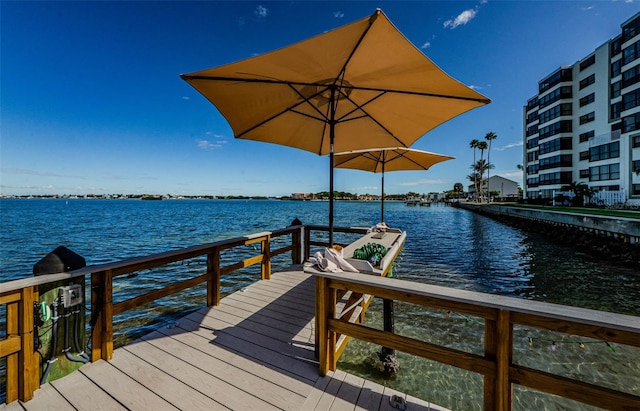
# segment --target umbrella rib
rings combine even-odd
[[[229,77],[213,76],[189,75],[181,75],[182,79],[189,80],[224,81],[247,82],[274,84],[280,84],[292,86],[327,86],[327,83],[301,82],[297,82],[278,80]],[[472,101],[487,104],[491,102],[491,100],[486,98],[479,98],[451,95],[447,95],[432,93],[407,90],[384,89],[371,87],[342,86],[341,89],[352,89],[368,91],[375,91],[387,93],[393,93],[450,99]]]
[[[325,122],[327,121],[326,115],[319,110],[312,104],[309,103],[309,98],[306,97],[299,93],[299,91],[289,83],[284,83],[289,85],[295,92],[303,98],[303,100],[297,103],[292,106],[285,109],[241,132],[236,135],[236,138],[242,138],[242,136],[263,125],[269,122],[283,114],[289,111],[293,112],[297,114],[303,115],[313,119]],[[321,118],[315,117],[311,115],[295,110],[295,108],[303,104],[303,103],[307,103],[317,111]],[[314,97],[322,93],[322,91],[310,96]]]

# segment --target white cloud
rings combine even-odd
[[[340,11],[337,11],[333,13],[334,17],[337,18],[342,18],[344,17],[344,13]]]
[[[259,18],[266,18],[268,14],[268,9],[265,7],[261,5],[258,5],[254,11],[254,14]]]
[[[0,173],[6,174],[23,175],[28,175],[49,177],[72,178],[84,179],[84,177],[76,175],[62,174],[50,172],[46,172],[38,171],[27,169],[3,168],[0,169]]]
[[[183,96],[182,99],[185,100],[190,100],[190,97],[186,96]]]
[[[465,25],[473,19],[476,15],[478,11],[477,7],[473,9],[468,9],[459,14],[455,19],[451,19],[444,22],[444,27],[447,28],[454,29],[461,25]]]
[[[419,48],[424,49],[431,47],[431,43],[428,41],[426,42]]]
[[[503,151],[511,148],[524,146],[522,141],[518,141],[520,142],[511,143],[501,147],[496,147],[495,150],[498,151]]]
[[[481,90],[482,88],[481,86],[471,85],[468,86],[468,87],[474,90]]]
[[[441,180],[423,179],[425,180],[420,180],[408,182],[406,182],[398,184],[398,185],[403,186],[413,186],[429,184],[435,184],[433,185],[441,184],[445,184],[449,182],[448,180]]]
[[[214,150],[220,148],[222,148],[222,145],[226,143],[226,140],[218,140],[213,142],[208,140],[197,140],[197,144],[200,149],[207,150]]]
[[[516,171],[512,171],[501,173],[500,172],[499,176],[510,179],[516,178],[521,180],[523,176],[523,171],[521,170],[514,170]]]

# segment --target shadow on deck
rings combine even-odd
[[[407,411],[444,409],[338,370],[320,378],[314,351],[314,278],[293,266],[291,271],[274,273],[271,280],[257,282],[224,298],[219,306],[203,308],[180,319],[173,326],[161,328],[135,342],[116,350],[111,361],[100,361],[83,366],[77,372],[40,387],[32,400],[24,403],[18,401],[2,406],[0,410],[40,410],[44,409],[69,410],[209,410],[213,409],[298,410],[394,410],[389,401],[391,396],[399,395],[407,400]]]

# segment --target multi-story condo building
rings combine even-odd
[[[528,100],[524,110],[524,142],[523,146],[524,194],[527,199],[550,198],[572,182],[584,183],[594,190],[623,191],[625,199],[630,203],[640,204],[640,12],[621,25],[622,32],[573,65],[561,67],[540,81],[537,95]]]

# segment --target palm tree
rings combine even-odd
[[[474,158],[473,156],[472,170],[475,166],[476,162],[476,150],[480,141],[476,139],[472,139],[469,144],[470,148],[474,149],[473,150]],[[476,196],[477,198],[478,193],[477,178],[473,180],[474,183],[474,187]]]
[[[484,171],[486,170],[486,166],[484,160],[484,152],[488,147],[488,143],[485,141],[481,141],[477,143],[477,147],[480,151],[481,155],[479,162],[480,166],[478,168],[479,173],[480,177],[478,185],[480,189],[476,192],[479,194],[478,199],[478,203],[483,194],[482,190],[483,186]]]
[[[458,182],[454,184],[453,189],[457,194],[457,199],[461,198],[460,197],[460,193],[464,191],[464,187],[462,183]]]
[[[487,160],[488,164],[491,164],[490,161],[491,141],[497,138],[497,136],[494,132],[490,132],[485,135],[485,140],[489,141],[488,142]],[[489,200],[491,195],[490,184],[490,173],[488,168],[487,173],[488,171],[488,177],[487,179],[488,183],[487,190],[489,194],[488,202]]]

